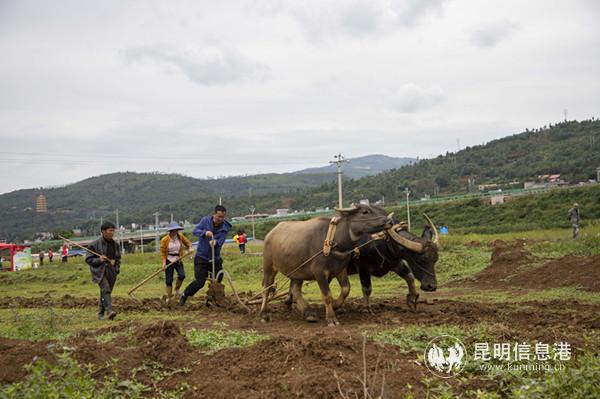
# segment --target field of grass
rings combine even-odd
[[[581,303],[600,304],[600,293],[580,290],[570,287],[515,291],[496,289],[479,290],[454,284],[446,288],[444,284],[468,278],[489,266],[493,240],[513,241],[519,239],[527,240],[527,248],[541,263],[568,255],[589,256],[600,254],[600,224],[583,227],[579,240],[571,240],[569,229],[536,230],[519,233],[451,235],[443,236],[437,271],[439,290],[434,293],[419,292],[424,299],[445,298],[465,302],[510,303],[524,308],[531,307],[530,301],[576,300]],[[434,379],[422,381],[430,398],[450,398],[456,396],[456,389],[470,397],[485,398],[500,398],[589,397],[600,392],[597,384],[589,384],[590,379],[600,378],[600,364],[598,357],[587,352],[571,361],[568,373],[549,373],[540,378],[527,373],[507,373],[482,376],[476,365],[466,371],[461,380],[451,385]],[[67,388],[90,394],[95,397],[142,397],[152,390],[159,397],[180,397],[186,387],[182,386],[173,391],[160,391],[135,379],[120,381],[108,379],[100,387],[90,376],[90,371],[81,367],[68,355],[63,355],[57,365],[38,362],[30,368],[30,377],[21,383],[0,388],[0,397],[5,398],[52,396]],[[31,270],[13,273],[0,272],[0,287],[5,305],[11,303],[11,298],[49,298],[57,300],[67,295],[77,298],[98,298],[98,287],[91,282],[89,269],[81,256],[66,264],[56,263]],[[0,309],[0,336],[35,341],[52,340],[63,341],[77,331],[107,327],[107,322],[96,319],[95,310],[89,307],[69,309],[50,306],[27,308],[10,305]],[[118,318],[137,325],[145,325],[157,320],[175,320],[183,325],[182,332],[191,344],[202,349],[204,354],[212,354],[224,348],[250,346],[270,337],[252,329],[240,330],[206,319],[208,315],[189,312],[140,311],[120,311]],[[400,346],[402,353],[421,353],[428,338],[444,333],[459,337],[469,344],[480,341],[493,341],[495,326],[482,322],[467,328],[461,325],[445,324],[434,326],[411,325],[384,329],[378,328],[366,334],[377,343]],[[224,265],[234,279],[237,291],[243,293],[256,293],[261,290],[262,256],[242,256],[234,245],[228,245],[223,249]],[[113,296],[127,299],[127,290],[159,268],[159,254],[125,254]],[[405,282],[396,275],[373,279],[373,297],[404,297],[407,291]],[[165,277],[162,273],[135,292],[139,299],[162,297]],[[467,384],[474,377],[494,379],[504,387],[495,393],[479,392]],[[133,330],[126,328],[119,331],[106,331],[95,338],[100,343],[108,343],[117,339],[127,339]],[[304,287],[305,296],[313,303],[322,303],[317,285],[313,283]],[[150,369],[158,381],[174,370],[166,371],[159,365],[146,364],[146,373]],[[351,276],[351,298],[360,298],[362,294],[357,276]],[[193,278],[193,261],[186,258],[187,285]],[[262,252],[262,243],[250,243],[248,253]],[[600,335],[590,337],[590,345],[600,345]],[[335,296],[340,290],[334,281],[332,286]],[[201,301],[204,294],[200,293],[191,301]],[[581,395],[574,391],[577,386],[581,387]]]
[[[567,255],[590,256],[600,253],[600,224],[582,228],[579,240],[571,240],[569,229],[541,230],[490,235],[485,234],[451,235],[441,237],[442,241],[437,269],[438,284],[442,285],[450,281],[463,279],[486,268],[489,264],[492,248],[488,245],[495,240],[513,241],[517,239],[532,240],[532,244],[527,246],[535,256],[544,260],[560,258]],[[82,256],[70,259],[68,264],[57,263],[45,264],[42,268],[16,273],[0,273],[0,282],[4,296],[38,297],[42,296],[61,297],[65,295],[93,297],[98,296],[98,287],[91,282],[89,269]],[[226,245],[223,250],[224,267],[231,274],[238,292],[257,292],[261,291],[262,269],[262,256],[241,256],[234,245]],[[155,253],[145,254],[126,254],[123,259],[121,270],[113,295],[125,297],[131,288],[160,267],[159,255]],[[391,274],[382,278],[373,278],[373,294],[379,296],[390,296],[405,292],[406,283],[397,276]],[[135,292],[136,297],[141,298],[159,297],[163,295],[164,287],[164,274],[161,273]],[[316,284],[312,283],[305,286],[305,292],[308,299],[320,300],[320,294]],[[360,283],[357,276],[350,276],[352,288],[350,297],[361,297]],[[184,285],[193,280],[193,260],[185,259],[186,277]],[[262,243],[249,243],[248,253],[257,253],[262,251]],[[332,286],[335,296],[339,291],[337,283],[333,281]]]

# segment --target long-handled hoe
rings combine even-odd
[[[214,247],[215,243],[214,239],[211,241],[212,259],[212,270],[211,279],[208,288],[206,298],[206,305],[224,306],[225,292],[224,285],[219,282],[219,277],[222,276],[226,277],[236,300],[249,314],[251,311],[240,299],[237,292],[234,287],[233,281],[229,273],[223,268],[216,274]]]

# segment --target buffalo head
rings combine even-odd
[[[390,228],[392,225],[392,214],[388,214],[383,208],[376,206],[372,206],[361,204],[348,208],[336,208],[336,212],[345,219],[349,225],[349,232],[351,240],[355,242],[359,240],[362,234],[378,232],[386,228]]]
[[[431,220],[425,215],[427,222],[420,238],[416,236],[401,227],[394,227],[388,231],[394,242],[403,247],[402,256],[408,264],[413,274],[421,283],[421,289],[424,291],[435,291],[437,287],[435,268],[435,264],[438,259],[438,255],[439,237],[435,226]]]

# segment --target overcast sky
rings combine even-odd
[[[341,1],[308,0],[194,1],[0,1],[0,193],[25,188],[66,184],[96,175],[119,171],[150,171],[175,172],[197,177],[283,172],[324,165],[339,151],[350,158],[375,153],[406,157],[431,157],[460,148],[560,121],[568,108],[568,119],[582,120],[600,116],[600,2],[594,0],[536,1],[389,0]]]

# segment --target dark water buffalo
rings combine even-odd
[[[261,320],[269,321],[267,297],[269,293],[268,287],[273,285],[276,274],[280,272],[290,278],[290,292],[300,311],[304,315],[308,304],[301,294],[303,280],[317,280],[325,306],[328,326],[338,324],[333,308],[344,302],[350,288],[348,279],[345,272],[350,262],[353,250],[363,234],[377,232],[392,226],[391,217],[382,207],[359,205],[352,208],[335,210],[339,219],[333,239],[333,248],[328,256],[321,254],[316,256],[323,248],[331,219],[323,217],[302,221],[288,221],[279,223],[265,238],[263,257],[263,285],[261,313]],[[337,276],[342,288],[340,296],[334,303],[328,283]],[[339,276],[343,271],[343,276]]]
[[[415,286],[415,278],[421,282],[421,290],[426,291],[435,291],[437,287],[435,265],[438,259],[438,253],[439,237],[434,224],[427,218],[428,223],[426,224],[421,237],[416,236],[405,229],[396,225],[386,239],[375,241],[361,248],[360,255],[353,258],[348,268],[348,274],[359,274],[364,299],[367,306],[369,306],[369,298],[372,290],[371,281],[371,276],[381,277],[392,271],[406,280],[409,290],[407,297],[407,304],[411,310],[416,311],[416,304],[419,296]],[[369,234],[361,237],[361,243],[365,243],[372,238]]]

